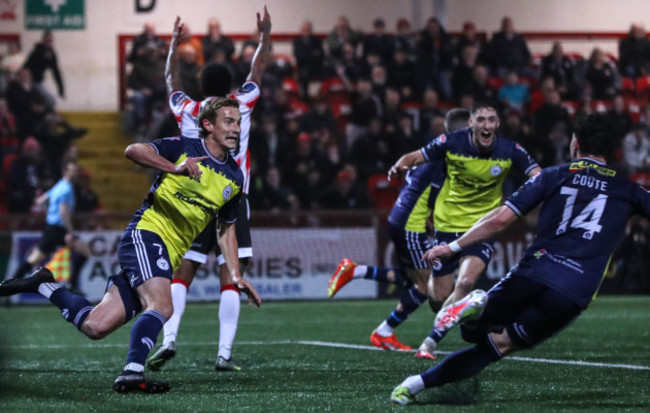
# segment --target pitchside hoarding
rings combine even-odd
[[[327,283],[341,258],[351,255],[360,262],[377,263],[377,250],[376,233],[373,228],[328,228],[274,229],[252,229],[252,236],[255,256],[252,267],[245,275],[266,300],[281,299],[327,299]],[[89,243],[92,254],[81,271],[79,286],[89,300],[95,302],[101,299],[109,276],[120,272],[120,267],[117,258],[117,248],[122,232],[118,231],[77,232],[81,239]],[[207,264],[200,268],[188,294],[188,301],[214,301],[220,298],[220,287],[216,259],[212,253]],[[41,232],[27,231],[12,233],[12,249],[8,267],[8,274],[12,274],[29,251],[40,240]],[[370,282],[352,282],[336,296],[342,298],[373,298],[377,296],[377,284]],[[12,297],[12,302],[40,302],[45,301],[34,293]]]

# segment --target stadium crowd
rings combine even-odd
[[[435,16],[428,19],[424,28],[413,28],[407,19],[399,19],[392,33],[381,18],[376,19],[370,32],[357,31],[347,17],[340,16],[326,36],[315,35],[310,21],[302,21],[290,55],[275,54],[264,76],[261,99],[253,115],[250,148],[253,168],[250,199],[252,209],[270,211],[388,207],[398,190],[385,180],[386,172],[401,154],[420,147],[443,131],[444,114],[452,107],[469,107],[476,100],[492,99],[499,103],[502,133],[524,146],[542,167],[567,161],[573,121],[578,114],[607,110],[618,120],[621,149],[613,161],[617,168],[639,182],[650,182],[650,110],[646,93],[650,88],[650,42],[642,25],[633,23],[627,36],[620,40],[618,58],[596,47],[588,58],[565,51],[561,42],[555,42],[546,56],[531,55],[525,38],[517,32],[512,18],[503,17],[500,30],[489,36],[478,30],[472,22],[466,22],[459,33],[451,36]],[[4,201],[10,212],[26,212],[37,193],[53,183],[74,139],[86,132],[69,126],[55,111],[52,98],[42,86],[43,72],[50,68],[57,83],[59,95],[65,95],[51,35],[48,31],[27,58],[14,46],[3,59],[0,98],[2,181],[5,197],[22,199]],[[138,142],[179,133],[167,103],[164,76],[167,42],[157,34],[154,24],[146,23],[143,33],[134,38],[128,60],[126,128]],[[202,99],[197,77],[206,62],[220,62],[233,73],[233,88],[243,83],[257,45],[255,34],[239,46],[221,30],[219,19],[209,18],[206,34],[193,34],[187,26],[179,47],[182,87],[193,99]],[[513,191],[522,178],[506,184],[505,191]],[[13,167],[27,173],[10,172]],[[48,157],[38,155],[44,150]]]

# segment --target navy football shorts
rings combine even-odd
[[[38,247],[40,251],[46,254],[51,254],[59,248],[65,245],[65,238],[67,231],[65,227],[57,225],[46,224],[44,228],[41,240]]]
[[[132,288],[136,288],[152,277],[164,277],[171,280],[173,271],[168,252],[165,244],[159,235],[153,232],[145,230],[137,230],[127,229],[119,243],[117,252],[119,262],[123,272]]]
[[[219,247],[216,235],[216,219],[213,219],[197,237],[193,242],[190,249],[183,258],[203,264],[207,263],[207,257],[210,252],[214,250],[217,256],[219,266],[225,263]],[[249,219],[249,206],[247,197],[244,193],[239,207],[237,219],[235,226],[236,235],[238,246],[238,255],[240,259],[249,258],[253,256],[252,249],[252,244]]]
[[[399,265],[402,268],[424,269],[431,268],[428,263],[422,261],[422,257],[426,251],[433,247],[427,234],[407,231],[401,226],[393,225],[389,223],[389,230],[394,246]]]
[[[475,244],[463,249],[460,253],[455,254],[445,261],[440,264],[434,265],[433,270],[433,276],[436,277],[448,275],[453,272],[458,268],[460,259],[465,256],[474,256],[480,258],[485,264],[487,266],[492,258],[494,251],[494,240],[491,239],[486,241]],[[446,245],[458,239],[464,233],[447,233],[435,230],[433,246],[442,245]]]
[[[488,291],[488,301],[483,313],[479,320],[461,326],[461,330],[464,340],[476,343],[491,331],[500,332],[505,328],[513,342],[524,348],[530,348],[553,336],[573,322],[583,310],[578,304],[552,288],[530,277],[517,274],[517,266],[514,270]]]

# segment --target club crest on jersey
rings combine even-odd
[[[231,197],[233,189],[232,189],[231,185],[227,185],[224,189],[222,195],[224,199],[224,200],[228,200]]]
[[[446,141],[446,137],[443,133],[443,135],[440,135],[435,141],[435,142],[437,145],[444,144]]]
[[[168,270],[169,268],[169,264],[167,260],[165,258],[161,257],[159,257],[156,263],[159,268],[164,271]]]
[[[240,88],[238,92],[240,94],[245,94],[251,92],[255,89],[256,85],[255,84],[251,82],[248,82],[243,85]]]
[[[499,165],[495,165],[490,168],[490,175],[495,177],[500,175],[502,173],[502,169]]]

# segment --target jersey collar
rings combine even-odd
[[[605,167],[606,163],[595,159],[590,157],[584,156],[586,157],[583,157],[579,160],[584,160],[592,162]]]
[[[212,154],[208,149],[205,143],[205,138],[200,138],[202,147],[205,152],[209,157],[211,160],[219,164],[224,164],[228,161],[229,155],[230,157],[229,151],[226,151],[226,156],[223,161],[219,159],[212,155]]]

